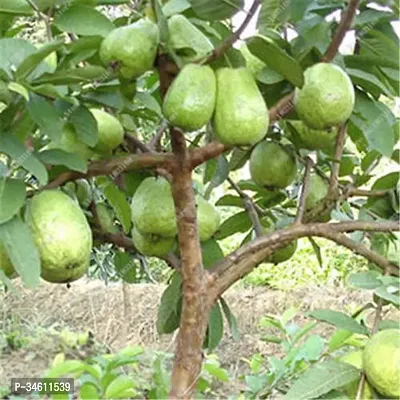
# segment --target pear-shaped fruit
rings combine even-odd
[[[117,118],[110,114],[101,110],[97,109],[90,109],[91,112],[96,120],[98,128],[98,141],[94,149],[95,151],[103,153],[109,153],[121,144],[123,140],[124,134],[124,130],[120,122]]]
[[[165,178],[159,177],[148,177],[140,185],[133,196],[131,204],[132,220],[133,224],[141,232],[145,234],[153,234],[158,236],[173,237],[177,234],[177,230],[174,203],[169,182]]]
[[[57,283],[71,282],[80,278],[86,271],[89,265],[90,254],[92,246],[92,233],[85,216],[77,204],[69,196],[58,190],[46,190],[32,197],[27,209],[26,221],[32,233],[40,255],[41,265],[41,277],[47,281]]]
[[[128,79],[139,76],[145,72],[152,69],[155,59],[159,42],[159,31],[157,25],[146,17],[130,25],[117,28],[112,31],[103,41],[100,48],[100,57],[103,63],[107,64],[112,63],[118,63],[120,68],[119,70],[122,77]]]
[[[198,232],[200,241],[205,241],[211,238],[218,229],[220,225],[220,217],[218,212],[214,206],[198,194],[196,197],[197,214]]]
[[[263,141],[256,146],[253,150],[250,159],[250,171],[252,179],[256,184],[273,188],[284,188],[290,185],[294,180],[296,175],[297,169],[296,161],[293,155],[281,145],[273,142]]]
[[[176,243],[176,237],[165,237],[152,234],[141,233],[135,226],[132,231],[132,239],[134,244],[138,251],[144,255],[151,256],[161,257],[165,256],[170,252],[174,250]]]
[[[304,86],[300,89],[296,88],[294,100],[296,111],[301,119],[310,127],[316,129],[325,129],[344,122],[349,118],[353,110],[355,99],[355,92],[351,81],[348,75],[339,67],[333,64],[325,63],[319,63],[307,69],[304,75],[305,81]]]
[[[267,106],[249,70],[245,68],[232,69],[230,68],[221,68],[216,72],[217,80],[217,94],[214,121],[215,134],[221,143],[228,145],[251,145],[256,143],[264,137],[267,131],[269,123],[269,118]]]
[[[47,149],[60,149],[70,153],[73,153],[77,155],[85,161],[92,157],[94,154],[93,150],[79,139],[74,129],[67,125],[63,128],[63,132],[60,138],[57,142],[52,142],[48,145]]]
[[[322,177],[317,174],[311,174],[309,179],[308,188],[305,204],[307,210],[310,210],[316,207],[320,202],[328,193],[328,188],[329,188],[328,184]]]
[[[239,49],[246,61],[246,67],[249,69],[252,74],[255,79],[259,73],[266,67],[266,64],[257,57],[251,53],[246,44],[244,42]]]
[[[193,64],[187,64],[181,71],[168,90],[163,105],[163,111],[166,118],[175,126],[187,131],[193,131],[199,129],[209,122],[214,111],[216,94],[216,79],[213,70],[208,66],[204,66]]]
[[[339,358],[339,361],[349,364],[355,367],[361,371],[363,370],[363,365],[362,360],[363,352],[360,350],[356,351],[353,351]],[[344,386],[343,389],[344,391],[350,399],[356,399],[359,385],[359,379]],[[375,398],[374,392],[373,390],[367,381],[365,381],[362,393],[361,398],[366,400]]]
[[[388,329],[379,332],[372,336],[365,346],[363,354],[363,365],[369,383],[383,396],[398,399],[400,396],[400,387],[399,383],[400,375],[400,330],[396,329]]]
[[[169,18],[168,22],[169,38],[169,45],[180,58],[184,64],[197,60],[206,56],[213,50],[213,46],[210,40],[195,26],[184,16],[181,14],[175,14]]]
[[[3,245],[1,243],[0,245],[0,268],[4,273],[7,277],[11,278],[15,275],[15,271],[11,262]]]
[[[107,233],[111,233],[115,234],[119,231],[118,230],[114,223],[114,219],[112,216],[110,211],[107,206],[104,202],[101,202],[96,204],[96,210],[99,223],[102,230]]]
[[[310,128],[301,121],[297,121],[293,120],[288,122],[294,129],[296,133],[295,135],[290,129],[286,130],[288,136],[296,146],[297,148],[301,148],[311,150],[321,150],[328,154],[332,154],[334,149],[338,132],[338,128],[334,127],[323,130],[314,129]]]

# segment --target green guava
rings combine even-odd
[[[162,257],[167,255],[170,252],[174,250],[176,243],[176,237],[164,237],[152,234],[141,233],[135,226],[132,231],[132,239],[135,246],[138,251],[142,254],[148,256]]]
[[[79,180],[69,182],[65,184],[65,187],[73,193],[81,206],[86,209],[90,204],[92,200],[92,195],[91,188],[87,180],[83,179],[79,179]]]
[[[257,185],[275,188],[284,188],[290,185],[295,179],[297,171],[297,165],[294,156],[287,151],[284,147],[277,143],[266,141],[264,141],[257,144],[253,150],[250,157],[250,171],[252,179]]]
[[[297,135],[294,135],[288,128],[287,133],[289,138],[290,138],[297,148],[302,148],[310,150],[321,150],[328,154],[332,154],[335,146],[338,129],[337,127],[328,128],[327,130],[322,130],[314,129],[310,128],[301,121],[296,121],[292,120],[287,122],[296,130]]]
[[[157,53],[159,42],[159,33],[158,26],[146,17],[130,25],[117,28],[112,31],[103,41],[100,48],[100,57],[103,63],[107,64],[114,63],[118,63],[121,76],[126,79],[130,79],[142,75],[143,73],[152,69]]]
[[[216,135],[220,142],[227,145],[253,145],[262,139],[267,132],[269,123],[269,118],[267,106],[250,71],[246,68],[230,69],[232,68],[221,68],[216,72],[217,80],[217,92],[215,112],[213,121]]]
[[[200,241],[205,241],[211,238],[218,229],[220,225],[220,217],[218,212],[214,206],[198,194],[196,197],[197,216],[198,232]]]
[[[189,63],[195,60],[197,60],[206,56],[214,49],[213,45],[209,39],[194,25],[184,16],[181,14],[175,14],[168,19],[168,27],[169,35],[168,44],[180,58],[183,64]]]
[[[361,371],[363,370],[363,362],[362,364],[363,351],[359,350],[357,351],[353,351],[339,358],[339,361],[349,364],[353,366]],[[343,390],[350,399],[355,400],[357,396],[358,389],[359,383],[359,379],[344,386]],[[373,390],[367,381],[365,381],[362,393],[361,398],[367,400],[376,398]]]
[[[96,204],[96,210],[101,229],[104,231],[102,232],[117,234],[118,230],[114,223],[114,219],[111,214],[110,210],[104,202],[101,202]]]
[[[145,234],[153,234],[158,236],[171,237],[175,237],[177,233],[176,221],[174,204],[172,196],[170,183],[165,178],[159,177],[149,177],[142,182],[134,194],[131,204],[132,220],[133,224],[141,232]]]
[[[363,365],[369,383],[381,394],[388,397],[398,399],[400,395],[400,330],[394,329],[388,329],[379,332],[372,336],[365,346],[363,354]]]
[[[94,149],[96,152],[105,153],[109,153],[121,144],[123,140],[124,134],[124,130],[120,122],[117,118],[110,114],[101,110],[97,109],[90,109],[91,112],[96,120],[98,128],[98,141]]]
[[[79,279],[86,271],[89,265],[90,254],[92,246],[92,232],[84,214],[77,204],[66,194],[57,190],[46,190],[32,197],[28,205],[26,215],[26,221],[31,231],[40,255],[41,265],[41,277],[48,282],[61,283],[70,282]]]
[[[269,256],[268,255],[263,261],[267,263],[278,264],[284,262],[288,260],[293,256],[297,249],[297,240],[296,240],[283,247],[282,247],[274,252]],[[267,234],[271,233],[277,229],[277,228],[273,221],[269,217],[265,217],[260,220],[262,227],[262,233]],[[253,230],[252,235],[252,239],[257,238],[255,233]]]
[[[266,67],[266,64],[257,57],[251,53],[246,44],[244,42],[239,49],[246,61],[246,66],[250,71],[252,74],[255,79],[261,71]]]
[[[307,210],[310,210],[316,207],[325,197],[328,193],[328,188],[329,188],[328,184],[322,177],[317,174],[312,173],[310,176],[308,184],[308,189],[305,204]]]
[[[5,274],[8,278],[10,278],[14,277],[16,273],[15,272],[14,268],[11,262],[3,245],[0,244],[0,268]]]
[[[350,116],[353,110],[355,99],[355,92],[350,78],[341,68],[336,65],[327,63],[319,63],[307,69],[304,74],[305,81],[304,86],[300,89],[296,87],[294,103],[296,111],[300,118],[310,127],[316,129],[325,129],[337,125],[346,121]]]
[[[73,128],[67,125],[65,125],[61,137],[58,141],[52,142],[47,146],[47,149],[60,149],[70,153],[73,153],[77,155],[81,158],[86,161],[94,155],[93,150],[79,139]]]
[[[186,131],[193,131],[199,129],[209,122],[213,114],[215,106],[216,90],[216,80],[214,72],[209,66],[204,66],[193,64],[187,64],[180,72],[169,88],[165,97],[163,108],[164,116],[174,125]]]

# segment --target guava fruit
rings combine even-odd
[[[135,226],[132,231],[132,239],[134,244],[136,248],[140,253],[144,255],[151,256],[162,257],[166,255],[170,252],[174,250],[176,243],[176,237],[165,237],[152,234],[147,234],[141,233]]]
[[[164,100],[163,109],[164,116],[175,126],[187,131],[193,131],[199,129],[209,122],[214,111],[216,94],[216,80],[214,72],[209,66],[204,66],[193,64],[186,64],[171,85],[168,90]]]
[[[362,361],[363,353],[360,349],[359,351],[353,351],[339,358],[339,361],[349,364],[355,367],[361,371],[363,370],[363,365]],[[356,399],[358,390],[359,382],[359,378],[358,380],[350,383],[344,386],[343,390],[350,399]],[[374,399],[375,397],[373,390],[367,381],[365,381],[362,394],[360,399]]]
[[[60,149],[70,153],[73,153],[77,155],[81,158],[86,161],[94,155],[93,150],[79,139],[74,129],[67,125],[63,128],[63,132],[59,140],[51,143],[47,146],[47,149]]]
[[[327,63],[318,63],[307,69],[304,74],[305,83],[301,89],[296,88],[294,102],[296,111],[300,118],[310,127],[316,129],[325,129],[337,125],[346,121],[350,116],[353,110],[355,99],[355,92],[350,78],[341,68],[336,65]]]
[[[123,140],[124,134],[124,130],[120,122],[117,118],[110,114],[101,110],[97,109],[91,109],[90,111],[93,115],[96,120],[98,128],[98,141],[94,149],[96,151],[102,153],[109,153],[121,144]]]
[[[114,234],[118,232],[118,230],[114,223],[114,220],[112,216],[110,211],[107,206],[104,202],[101,202],[96,204],[96,210],[101,229],[103,230],[103,232],[109,233],[113,233]]]
[[[249,69],[252,74],[255,79],[259,73],[266,67],[266,64],[257,57],[251,53],[246,44],[244,42],[239,49],[246,61],[246,67]]]
[[[8,278],[13,278],[11,277],[15,276],[15,271],[13,266],[11,262],[3,245],[0,244],[0,268]]]
[[[41,277],[48,282],[61,283],[70,282],[79,279],[86,271],[89,265],[90,254],[92,246],[92,233],[85,216],[77,204],[66,194],[57,190],[46,190],[32,197],[28,205],[26,213],[26,221],[31,231],[40,255],[41,265]]]
[[[275,188],[284,188],[290,185],[294,181],[297,170],[297,165],[294,156],[287,151],[284,147],[277,143],[266,141],[264,141],[257,144],[253,150],[250,157],[250,171],[252,179],[255,183],[261,186],[265,186]]]
[[[197,216],[198,232],[200,241],[205,241],[211,238],[218,229],[220,225],[220,217],[218,212],[214,206],[198,194],[196,197]]]
[[[176,221],[174,204],[172,196],[170,184],[165,178],[159,177],[150,177],[143,180],[133,196],[131,204],[132,220],[133,224],[138,230],[144,234],[152,234],[167,237],[175,237],[177,233]]]
[[[369,383],[382,395],[392,398],[400,398],[400,330],[394,329],[388,329],[379,332],[372,336],[365,346],[363,354],[363,366]]]
[[[209,39],[194,25],[184,16],[180,14],[175,14],[169,18],[168,23],[169,38],[168,42],[169,46],[173,49],[180,58],[183,64],[189,63],[195,60],[197,60],[206,56],[214,49],[213,45]]]
[[[310,128],[301,121],[292,120],[287,122],[296,130],[297,135],[292,134],[288,128],[287,133],[289,138],[290,138],[297,148],[302,148],[310,150],[321,150],[328,154],[332,154],[335,146],[338,129],[337,127],[334,127],[323,130],[314,129]]]
[[[320,202],[328,193],[328,188],[329,188],[328,184],[322,177],[317,174],[312,173],[310,176],[308,184],[308,189],[305,204],[307,210],[310,210],[316,207]]]
[[[250,72],[247,68],[240,68],[236,69],[226,68],[221,68],[216,72],[217,82],[217,93],[214,120],[215,133],[220,142],[227,145],[251,145],[256,143],[262,139],[267,132],[269,123],[269,118],[267,106]]]
[[[130,25],[117,28],[110,32],[103,41],[100,48],[100,57],[103,63],[107,64],[112,63],[119,63],[119,68],[120,75],[124,78],[129,79],[140,76],[145,72],[152,69],[157,54],[157,50],[159,43],[159,31],[157,25],[147,18],[143,18]]]

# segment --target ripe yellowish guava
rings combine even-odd
[[[388,397],[398,399],[400,396],[400,330],[394,329],[388,329],[379,332],[372,336],[365,346],[363,354],[363,365],[369,383],[381,394]]]
[[[320,202],[328,193],[328,188],[329,188],[328,184],[322,177],[317,174],[310,174],[308,189],[305,204],[307,210],[310,210],[316,207]]]
[[[244,42],[239,49],[246,61],[246,67],[249,69],[252,74],[255,79],[259,73],[266,67],[266,64],[257,57],[251,53],[246,44]]]
[[[101,202],[96,204],[96,210],[101,229],[105,232],[108,233],[114,233],[114,234],[118,232],[118,230],[114,223],[114,220],[112,216],[110,211],[107,206],[104,202]]]
[[[86,271],[89,265],[90,254],[92,246],[92,232],[84,214],[77,204],[66,194],[57,190],[46,190],[32,197],[28,205],[26,215],[26,221],[31,231],[40,255],[41,267],[41,277],[48,282],[61,283],[70,282],[79,279]]]
[[[232,68],[221,68],[216,72],[217,82],[217,92],[215,112],[213,121],[216,135],[220,142],[227,145],[251,145],[256,143],[262,139],[267,132],[269,123],[269,118],[267,106],[250,71],[246,68],[230,69]]]
[[[168,23],[169,37],[168,44],[176,53],[184,64],[197,60],[206,56],[214,49],[213,45],[209,39],[194,25],[184,16],[181,14],[175,14],[169,18]]]
[[[8,278],[13,278],[11,277],[15,276],[15,271],[13,266],[11,262],[3,245],[1,243],[0,246],[0,268]]]
[[[333,64],[325,63],[318,63],[307,69],[304,74],[305,81],[304,86],[300,89],[296,88],[294,102],[296,111],[300,118],[310,127],[316,129],[325,129],[337,125],[346,121],[350,116],[353,110],[355,99],[355,92],[350,78],[341,68]]]
[[[169,88],[165,97],[163,108],[164,116],[174,125],[186,131],[193,131],[199,129],[209,122],[213,114],[215,106],[216,90],[216,80],[214,72],[209,66],[204,66],[193,64],[187,64],[180,72]]]
[[[362,364],[363,351],[359,350],[360,351],[353,351],[339,358],[339,361],[349,364],[353,366],[361,371],[363,370],[363,362]],[[350,399],[355,400],[357,396],[358,389],[359,383],[359,378],[357,380],[348,384],[343,387],[343,389],[346,394]],[[376,398],[373,390],[367,381],[364,382],[363,390],[361,395],[361,399],[367,400]]]
[[[81,158],[86,161],[94,155],[93,150],[79,139],[74,129],[67,125],[63,128],[63,132],[59,140],[55,142],[51,142],[47,147],[47,149],[60,149],[70,153],[73,153],[77,155]]]
[[[297,167],[296,161],[293,155],[281,145],[277,143],[267,141],[263,141],[256,145],[251,154],[250,159],[250,171],[252,179],[257,185],[275,188],[284,188],[290,185],[296,177]]]
[[[138,251],[144,255],[151,256],[161,257],[165,256],[170,252],[174,250],[176,243],[176,237],[164,237],[152,234],[147,234],[141,233],[135,226],[132,231],[132,239],[134,244]]]
[[[90,109],[91,112],[96,120],[98,128],[98,141],[94,149],[96,151],[102,153],[109,153],[121,144],[123,140],[124,134],[124,130],[120,122],[117,118],[110,114],[101,110],[97,109]]]
[[[117,28],[111,31],[103,41],[100,48],[100,57],[103,63],[107,64],[114,63],[119,63],[119,71],[122,77],[126,79],[130,79],[142,75],[143,73],[152,69],[157,54],[157,50],[159,43],[159,31],[157,25],[148,18],[143,18],[130,25]]]
[[[144,180],[135,192],[131,204],[132,222],[140,232],[150,234],[167,237],[175,237],[177,233],[176,221],[174,204],[171,191],[171,187],[169,183],[165,178],[159,177],[149,177]]]
[[[196,197],[198,231],[200,241],[205,241],[211,238],[218,229],[220,225],[220,217],[218,212],[214,206],[198,194]]]
[[[151,234],[164,237],[175,237],[177,233],[177,225],[170,183],[165,178],[159,177],[157,178],[151,177],[144,180],[136,191],[132,199],[131,205],[132,221],[134,225],[142,234]],[[196,196],[198,231],[201,242],[207,240],[216,232],[220,224],[220,217],[214,206],[209,203],[199,195]]]
[[[337,127],[334,127],[323,130],[314,129],[310,128],[301,121],[297,121],[293,120],[288,122],[296,131],[297,135],[295,135],[287,128],[287,133],[290,138],[297,148],[302,148],[310,150],[321,150],[328,154],[332,154],[335,146],[338,129]]]

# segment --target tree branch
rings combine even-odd
[[[269,109],[269,116],[270,126],[278,120],[282,118],[292,110],[294,106],[294,92],[291,92],[276,103],[276,105]]]
[[[348,7],[346,11],[342,17],[334,36],[323,58],[322,62],[329,62],[333,60],[344,38],[346,33],[350,26],[353,20],[357,10],[359,0],[350,0]]]
[[[255,232],[257,237],[262,236],[263,232],[262,226],[259,219],[259,214],[262,215],[264,211],[257,205],[253,201],[245,192],[241,190],[239,186],[228,176],[227,180],[235,191],[237,192],[242,199],[246,210],[252,223]]]
[[[191,167],[193,169],[210,159],[214,158],[231,149],[224,144],[214,141],[205,146],[198,148],[196,148],[190,151]]]
[[[298,209],[296,217],[294,224],[301,224],[304,216],[306,199],[308,192],[309,180],[311,172],[311,169],[313,165],[313,160],[312,162],[311,158],[307,157],[306,160],[306,165],[304,174],[303,183],[299,199],[298,205]]]
[[[257,10],[260,5],[260,0],[254,0],[254,1],[243,22],[239,28],[216,48],[212,52],[208,57],[204,59],[197,60],[194,62],[205,63],[210,63],[214,61],[219,57],[229,50],[232,45],[240,38],[240,36],[246,28],[249,23],[253,17]]]
[[[209,290],[209,301],[212,302],[217,298],[228,288],[235,282],[247,274],[264,259],[285,244],[302,237],[324,237],[334,241],[337,239],[339,243],[345,245],[354,250],[354,245],[336,234],[340,233],[358,231],[377,231],[384,232],[399,231],[399,223],[394,221],[386,222],[352,221],[335,223],[316,223],[304,225],[293,225],[285,229],[276,231],[250,242],[227,256],[210,270],[208,270]],[[387,265],[387,261],[384,262],[380,256],[372,256],[370,252],[363,249],[358,248],[364,257],[372,257],[371,261],[385,268]],[[398,267],[393,271],[398,273]]]
[[[387,195],[390,191],[391,190],[367,190],[355,188],[351,188],[347,193],[348,198],[349,197],[383,197]]]
[[[124,137],[126,141],[127,141],[131,144],[134,149],[138,149],[142,151],[143,153],[150,152],[151,152],[151,150],[148,146],[133,135],[134,134],[125,133]]]
[[[166,130],[168,126],[168,122],[165,120],[163,120],[160,126],[155,135],[151,140],[149,144],[149,148],[152,150],[160,151],[162,150],[160,144],[165,131]]]
[[[173,154],[169,153],[156,154],[154,153],[146,153],[138,155],[134,154],[123,157],[116,158],[108,160],[96,161],[90,164],[86,173],[83,173],[75,171],[68,171],[61,174],[51,182],[46,185],[42,188],[43,190],[56,188],[69,181],[76,180],[82,178],[88,178],[96,176],[109,175],[115,177],[125,171],[128,171],[141,169],[162,167],[169,171],[174,160]]]
[[[340,160],[342,155],[345,139],[347,127],[347,123],[343,123],[340,127],[339,131],[337,135],[334,154],[334,158],[332,161],[331,173],[330,177],[328,193],[327,197],[335,197],[338,187],[338,178],[340,166]]]

